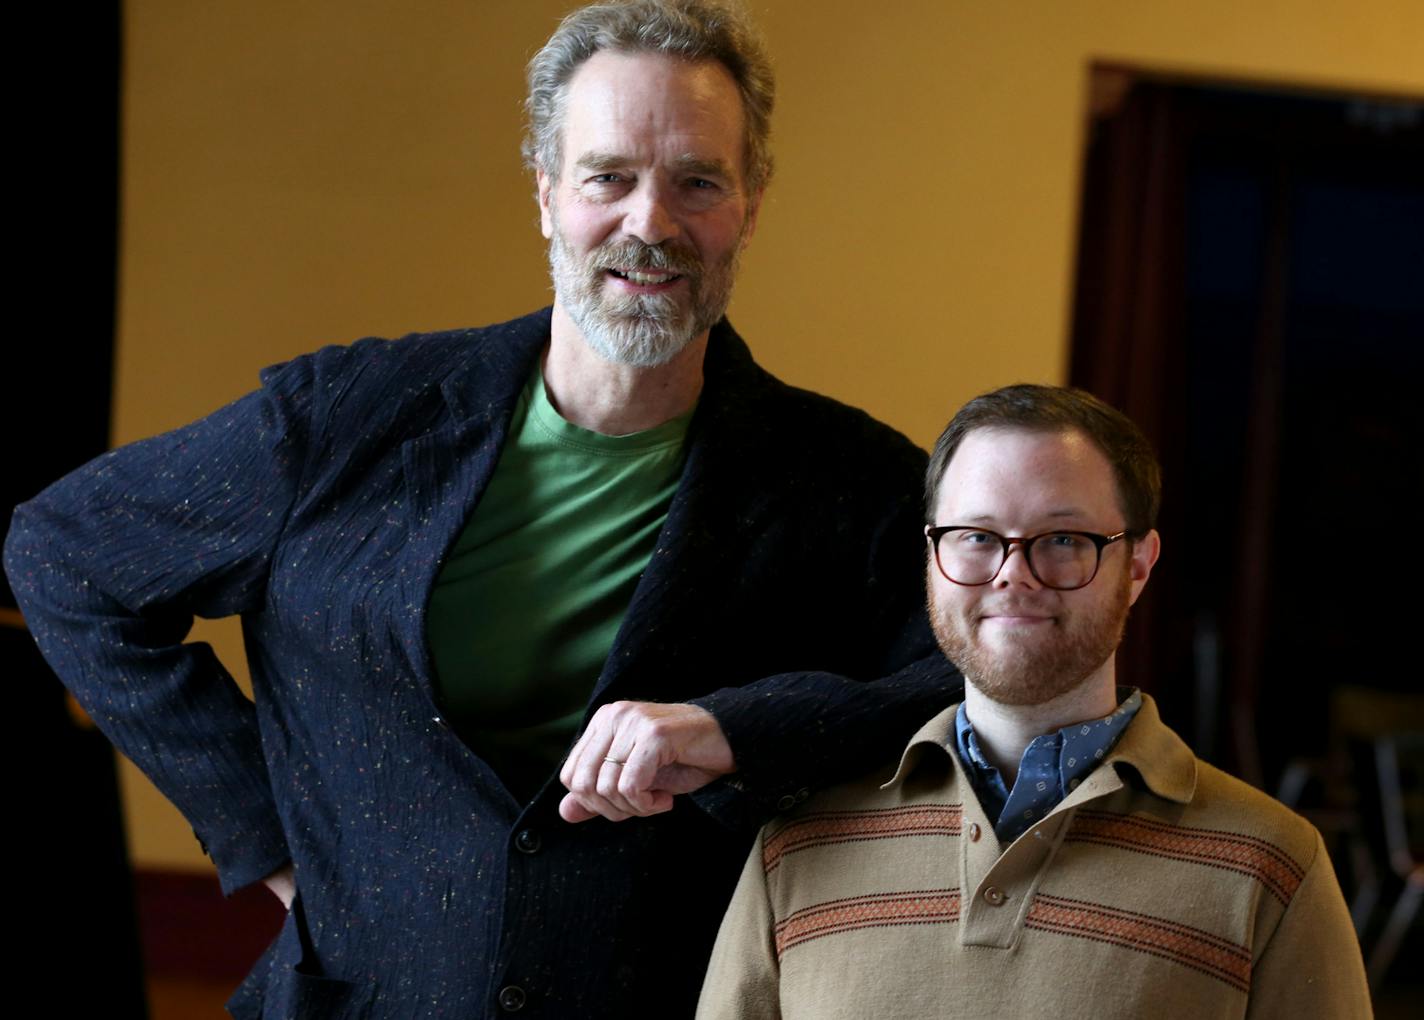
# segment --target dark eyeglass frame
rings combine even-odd
[[[1070,530],[1057,530],[1030,536],[1004,536],[990,529],[974,526],[953,525],[949,526],[925,526],[924,533],[931,546],[936,569],[947,580],[956,585],[974,587],[992,583],[1006,564],[1013,545],[1021,545],[1025,562],[1033,577],[1046,588],[1062,591],[1078,590],[1092,583],[1100,569],[1103,551],[1106,547],[1123,539],[1133,537],[1131,532],[1123,531],[1110,535]],[[981,582],[969,583],[956,580],[945,571],[939,555],[939,541],[943,535],[954,531],[972,531],[992,536],[1000,542],[1002,549],[1000,564],[992,576]],[[1051,584],[1042,578],[1034,566],[1030,551],[1034,543],[1040,539],[1057,535],[1068,535],[1088,540],[1095,546],[1096,558],[1093,570],[1081,584],[1065,586]]]

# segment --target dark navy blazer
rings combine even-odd
[[[725,320],[713,331],[681,485],[588,707],[617,699],[693,701],[709,708],[725,730],[741,770],[652,819],[567,825],[557,818],[558,781],[523,806],[445,724],[433,692],[424,614],[437,570],[493,472],[516,399],[549,335],[549,310],[499,326],[332,347],[264,371],[262,388],[194,424],[101,456],[17,510],[5,552],[10,580],[43,653],[98,723],[186,814],[230,891],[294,861],[299,896],[279,938],[229,1005],[237,1016],[408,1017],[540,1016],[690,1016],[719,920],[758,822],[821,785],[882,761],[925,719],[958,697],[959,678],[935,650],[924,619],[919,494],[925,456],[905,438],[860,412],[779,382],[759,368]],[[246,700],[206,645],[184,642],[194,616],[241,615],[256,702]]]

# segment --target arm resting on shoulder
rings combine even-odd
[[[938,649],[926,613],[924,587],[925,551],[918,486],[924,462],[918,458],[907,464],[905,477],[883,483],[887,501],[875,515],[859,561],[831,568],[825,589],[810,583],[806,597],[825,599],[828,645],[841,648],[842,674],[815,670],[780,673],[740,687],[727,687],[692,701],[716,717],[735,757],[737,772],[733,782],[716,782],[693,796],[702,808],[724,823],[754,827],[820,788],[856,777],[899,754],[910,737],[924,722],[963,696],[963,677]]]
[[[787,673],[738,688],[726,688],[692,702],[708,710],[717,719],[731,747],[738,768],[734,783],[715,783],[692,795],[704,809],[727,824],[755,825],[805,798],[808,792],[861,775],[899,753],[907,740],[924,722],[962,696],[963,678],[937,649],[889,676],[868,683],[823,672]]]
[[[846,492],[839,471],[828,484],[824,464],[809,472],[818,485],[843,498],[796,530],[795,545],[766,544],[758,569],[776,577],[796,576],[813,608],[786,625],[799,640],[782,646],[775,635],[756,638],[747,661],[754,670],[760,657],[767,670],[803,663],[823,668],[726,679],[731,685],[677,706],[630,702],[602,706],[567,761],[561,777],[571,792],[560,809],[570,822],[600,816],[617,821],[670,809],[675,794],[687,793],[700,808],[726,826],[750,830],[824,786],[860,775],[896,755],[918,726],[962,695],[962,679],[937,649],[925,613],[924,578],[925,555],[919,492],[925,456],[900,436],[889,441],[877,425],[868,440],[863,435],[848,447],[851,461],[876,466],[869,481],[854,492]],[[782,608],[776,597],[761,602],[749,587],[743,610],[760,620]],[[825,551],[809,558],[799,554],[807,547]]]

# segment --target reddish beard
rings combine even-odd
[[[940,648],[980,693],[1000,704],[1022,706],[1042,705],[1073,690],[1112,656],[1121,641],[1131,602],[1131,576],[1125,566],[1115,582],[1101,576],[1092,583],[1115,583],[1111,597],[1078,612],[1061,612],[1052,620],[1050,634],[1029,634],[1010,648],[989,647],[979,638],[983,606],[975,606],[968,617],[936,599],[934,577],[926,575],[932,625]],[[1007,600],[994,608],[1001,610],[1013,605]]]

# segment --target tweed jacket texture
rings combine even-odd
[[[925,454],[861,412],[779,382],[759,368],[725,320],[713,329],[681,484],[588,707],[613,700],[698,701],[720,720],[740,770],[654,819],[569,825],[558,819],[556,779],[526,806],[445,725],[433,691],[423,616],[439,566],[492,474],[518,394],[549,335],[549,310],[499,326],[329,347],[262,372],[262,388],[192,425],[103,455],[17,510],[4,555],[8,576],[42,652],[98,724],[186,814],[230,891],[293,861],[299,893],[281,934],[228,1006],[237,1017],[463,1017],[500,1015],[511,1007],[530,1017],[690,1016],[716,927],[757,824],[821,786],[892,752],[925,716],[954,698],[960,682],[935,651],[923,612],[919,492]],[[193,617],[241,614],[255,700],[247,701],[206,645],[184,642]]]
[[[1359,946],[1329,859],[1314,827],[1275,801],[1201,761],[1160,720],[1154,702],[1144,695],[1142,708],[1103,762],[1049,814],[1006,848],[1000,845],[952,749],[954,709],[933,718],[910,743],[898,768],[819,794],[791,814],[767,824],[750,856],[717,942],[698,1012],[699,1020],[894,1017],[1001,1018],[1368,1018],[1371,1012]]]

